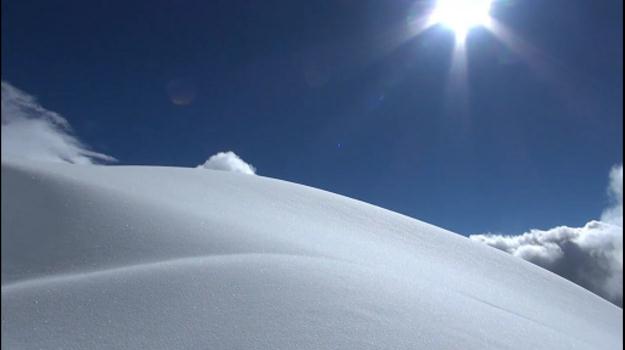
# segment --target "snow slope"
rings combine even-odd
[[[10,349],[466,349],[618,349],[622,343],[622,310],[572,283],[524,261],[439,228],[375,206],[316,189],[263,177],[196,169],[3,162],[2,169],[2,345]]]

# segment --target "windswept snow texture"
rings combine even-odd
[[[622,341],[622,310],[569,281],[520,259],[423,222],[338,195],[282,181],[222,171],[198,171],[193,169],[24,163],[4,163],[2,167],[2,345],[10,349],[442,349],[619,349]]]

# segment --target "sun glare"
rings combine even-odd
[[[435,23],[440,24],[452,30],[455,34],[458,40],[464,40],[469,30],[474,27],[483,25],[488,23],[492,0],[438,0],[431,19]]]

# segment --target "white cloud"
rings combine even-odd
[[[2,159],[22,159],[83,164],[89,164],[99,161],[114,161],[115,159],[107,155],[91,151],[73,135],[69,123],[60,115],[41,106],[34,97],[16,88],[7,82],[1,81],[1,106],[2,122],[1,133]]]
[[[561,226],[546,230],[531,230],[520,235],[513,236],[490,234],[483,234],[471,235],[470,239],[481,242],[536,264],[576,283],[622,307],[623,281],[623,250],[622,205],[623,201],[622,194],[622,164],[610,171],[610,184],[608,189],[612,202],[612,206],[604,210],[600,221],[592,220],[582,227],[573,227]]]
[[[236,172],[239,173],[253,175],[256,173],[256,169],[251,165],[242,160],[238,155],[231,151],[226,152],[220,152],[212,156],[203,164],[198,166],[198,168],[202,168],[216,170]]]

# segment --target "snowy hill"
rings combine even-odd
[[[262,177],[199,169],[78,165],[13,162],[2,164],[2,345],[10,349],[503,349],[619,349],[622,343],[622,310],[578,286],[522,260],[431,225],[361,202],[312,188]]]

